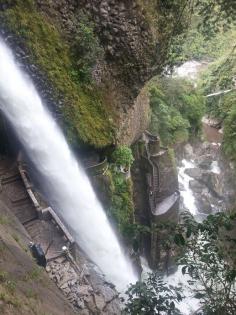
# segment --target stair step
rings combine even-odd
[[[35,209],[34,208],[27,205],[28,206],[22,207],[13,207],[13,212],[22,224],[24,224],[28,222],[36,219],[37,217],[37,213]]]
[[[26,205],[26,204],[30,206],[31,205],[32,205],[30,201],[28,196],[26,196],[28,195],[24,196],[21,198],[13,200],[11,200],[13,204],[13,206],[15,206]]]
[[[19,175],[20,174],[16,174],[14,175],[8,176],[4,176],[2,179],[2,183],[3,185],[15,182],[20,180],[21,179]]]

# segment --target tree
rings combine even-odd
[[[119,146],[119,147],[115,149],[111,156],[114,163],[118,166],[122,166],[128,168],[131,166],[134,160],[132,152],[132,150],[128,147],[124,145],[123,146]]]
[[[150,127],[150,131],[159,135],[163,144],[168,145],[183,142],[187,140],[189,135],[197,136],[201,127],[201,119],[205,110],[205,98],[196,90],[191,82],[182,79],[165,77],[166,78],[155,78],[152,83],[150,90],[150,103],[152,111]]]
[[[233,0],[195,0],[195,6],[198,11],[198,14],[202,17],[202,21],[199,25],[199,29],[208,37],[215,36],[213,35],[223,28],[225,30],[229,28],[233,25],[235,25],[236,7],[236,2]]]
[[[190,282],[192,291],[200,301],[204,314],[211,315],[231,315],[236,314],[236,284],[235,280],[236,276],[235,223],[236,214],[230,215],[223,213],[218,213],[215,215],[209,215],[207,219],[201,223],[194,222],[194,220],[189,220],[186,225],[187,229],[185,235],[185,255],[179,260],[179,264],[183,265],[182,274],[188,274],[191,278]]]
[[[135,315],[151,315],[155,314],[162,315],[160,314],[176,315],[181,314],[176,307],[175,302],[181,301],[183,296],[179,293],[180,289],[178,288],[166,285],[159,275],[156,273],[150,273],[146,281],[140,281],[130,287],[126,293],[128,295],[128,299],[125,310],[126,314]]]
[[[182,215],[182,223],[175,226],[175,233],[169,233],[173,245],[173,241],[182,249],[183,255],[178,261],[182,268],[183,275],[188,274],[191,280],[189,282],[190,289],[202,306],[200,311],[205,315],[231,315],[236,314],[236,251],[235,246],[236,240],[235,236],[236,224],[236,214],[218,213],[215,215],[211,215],[201,223],[197,223],[188,212]],[[178,302],[183,297],[179,296],[180,288],[175,288],[169,289],[164,282],[159,283],[159,278],[155,272],[143,283],[138,282],[130,287],[128,291],[128,299],[126,306],[128,314],[142,315],[155,314],[155,313],[164,315],[169,314],[175,314],[176,306],[171,313],[169,307],[171,302]],[[168,295],[162,297],[163,293],[168,292]],[[163,303],[163,309],[159,308]]]

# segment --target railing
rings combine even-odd
[[[108,167],[108,165],[107,158],[106,158],[101,162],[92,166],[86,168],[87,173],[92,176],[102,175],[107,171]]]
[[[23,167],[22,163],[18,162],[18,169],[23,182],[28,194],[28,195],[32,202],[38,213],[38,215],[40,215],[39,213],[43,210],[40,204],[35,196],[35,195],[32,189],[32,185],[29,180],[27,176],[27,174]]]
[[[180,196],[180,192],[177,190],[171,195],[167,197],[161,201],[157,203],[155,209],[152,211],[153,215],[158,216],[168,216],[171,209],[175,207],[175,205],[179,202]]]
[[[33,190],[33,186],[30,181],[28,177],[27,172],[24,168],[21,162],[18,162],[18,169],[23,182],[29,196],[29,197],[38,213],[38,217],[45,220],[50,220],[55,224],[56,224],[62,233],[65,238],[70,244],[70,248],[74,255],[75,242],[74,239],[53,209],[50,207],[43,208],[38,201]]]

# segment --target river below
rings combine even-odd
[[[181,151],[177,153],[178,179],[181,198],[180,207],[180,212],[187,211],[192,214],[195,220],[199,222],[203,220],[210,214],[225,210],[222,184],[222,171],[219,163],[221,146],[223,137],[223,133],[211,125],[207,117],[203,117],[202,124],[203,140],[192,145],[188,144],[183,147]],[[186,297],[177,305],[182,315],[191,315],[199,309],[200,303],[198,299],[194,298],[188,282],[190,276],[182,274],[182,266],[178,266],[177,271],[164,279],[170,285],[183,287],[183,295]],[[176,69],[176,76],[188,78],[194,82],[196,79],[199,71],[206,66],[193,60],[188,62]]]

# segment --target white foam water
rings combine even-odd
[[[191,213],[191,214],[195,215],[197,214],[197,210],[195,202],[195,198],[192,191],[189,186],[189,182],[194,178],[192,178],[188,175],[185,172],[186,169],[190,168],[194,168],[195,165],[192,162],[185,159],[184,158],[181,162],[182,166],[178,168],[178,179],[179,183],[183,185],[184,190],[181,190],[180,193],[183,198],[183,202],[186,209],[188,209]]]
[[[128,284],[136,281],[136,277],[133,271],[131,264],[125,257],[116,237],[85,173],[73,155],[62,133],[57,124],[51,115],[43,105],[39,95],[29,78],[19,69],[11,51],[0,39],[0,108],[10,122],[24,147],[28,155],[38,171],[42,180],[42,184],[47,192],[48,201],[50,204],[67,225],[78,243],[87,254],[98,266],[105,275],[107,279],[116,285],[119,290],[124,290]]]

